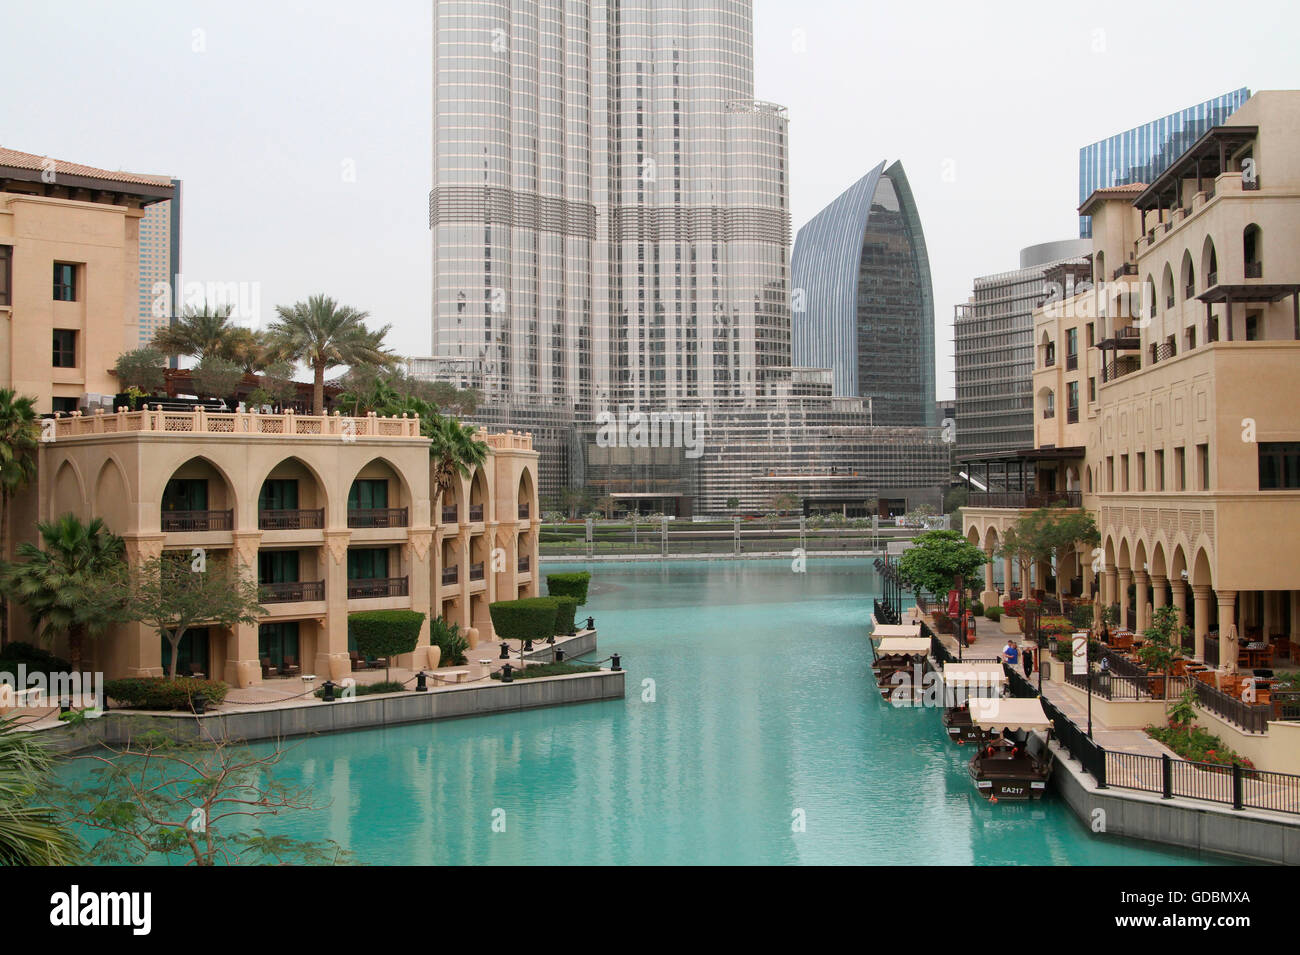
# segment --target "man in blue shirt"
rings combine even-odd
[[[1009,639],[1007,644],[1004,648],[1003,653],[1006,663],[1014,667],[1019,662],[1019,652],[1014,639]]]

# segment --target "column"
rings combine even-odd
[[[1105,566],[1104,576],[1103,597],[1103,602],[1106,608],[1118,603],[1118,586],[1117,567],[1111,563]]]
[[[1152,589],[1152,619],[1154,619],[1154,611],[1165,607],[1167,603],[1166,598],[1166,590],[1168,583],[1167,577],[1152,575],[1150,578]]]
[[[1263,591],[1263,618],[1261,622],[1262,628],[1262,639],[1265,643],[1269,643],[1273,632],[1277,625],[1277,618],[1275,600],[1277,593],[1273,591]]]
[[[1118,591],[1117,596],[1120,609],[1119,628],[1126,628],[1127,624],[1129,604],[1128,588],[1133,579],[1132,569],[1120,567],[1118,571]]]
[[[240,623],[230,629],[225,657],[225,682],[236,687],[247,687],[261,682],[261,670],[259,656],[259,625]],[[258,550],[262,536],[260,532],[235,532],[232,536],[232,557],[239,573],[257,579],[258,569]]]
[[[1137,569],[1134,573],[1136,612],[1136,628],[1139,633],[1144,632],[1150,625],[1149,593],[1148,588],[1150,579],[1147,572]]]
[[[1220,668],[1226,668],[1232,673],[1237,669],[1238,639],[1232,638],[1231,629],[1234,624],[1237,590],[1216,590],[1218,605],[1220,660]]]
[[[338,682],[351,674],[351,665],[348,649],[347,553],[351,532],[347,530],[326,530],[322,559],[325,580],[326,616],[324,626],[319,629],[313,673]]]
[[[1179,628],[1186,626],[1186,595],[1187,583],[1179,577],[1175,577],[1170,582],[1172,606],[1176,609]]]
[[[1195,659],[1205,661],[1205,645],[1208,632],[1209,604],[1212,588],[1207,585],[1193,585],[1192,589],[1193,593],[1195,614],[1194,629],[1194,647],[1193,654]]]
[[[1008,557],[1003,557],[1003,593],[1009,594],[1012,588],[1013,576],[1012,560]]]
[[[984,591],[980,597],[980,602],[986,606],[993,606],[997,604],[998,594],[994,586],[994,565],[992,553],[992,548],[986,547],[984,552],[987,560],[984,566]]]

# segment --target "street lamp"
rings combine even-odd
[[[966,625],[964,579],[962,575],[956,575],[955,584],[958,595],[959,637],[958,645],[959,653],[959,663],[963,658],[963,649],[966,642]]]

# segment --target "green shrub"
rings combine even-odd
[[[448,623],[441,616],[431,618],[430,644],[440,648],[439,666],[462,666],[467,664],[467,651],[469,647],[469,640],[461,631],[458,623]]]
[[[25,665],[28,674],[42,674],[47,676],[52,673],[71,672],[71,663],[44,649],[25,642],[14,642],[5,646],[0,652],[0,672],[16,675],[20,664]]]
[[[998,622],[1002,614],[1002,610],[998,607],[994,606],[990,606],[985,609],[984,616],[991,621]]]
[[[557,612],[555,624],[555,633],[563,635],[571,635],[575,633],[575,617],[579,603],[575,597],[567,596],[553,596],[549,598],[557,603]]]
[[[352,689],[353,695],[357,697],[383,693],[390,693],[406,691],[408,687],[402,683],[395,681],[382,681],[372,684],[355,683]],[[336,699],[342,698],[344,689],[341,685],[335,684],[334,695]],[[314,696],[319,699],[324,697],[324,688],[322,687],[314,691]]]
[[[130,678],[106,681],[104,687],[105,696],[119,705],[136,709],[193,711],[193,696],[202,695],[210,704],[220,704],[225,698],[229,687],[224,682],[181,677],[174,680],[158,677]]]
[[[985,609],[981,601],[973,600],[968,603],[968,608],[970,612],[977,616],[983,616]]]
[[[494,602],[489,605],[489,612],[498,638],[523,641],[542,640],[554,635],[559,606],[555,598],[541,597]]]
[[[382,657],[391,660],[395,655],[412,652],[416,647],[424,618],[422,613],[409,610],[378,610],[351,613],[348,617],[349,638],[355,642],[358,652],[368,658]]]
[[[548,595],[552,597],[571,597],[576,599],[575,609],[586,604],[588,597],[588,590],[591,577],[590,572],[569,572],[548,574],[546,578]]]
[[[598,671],[600,667],[590,664],[571,663],[566,661],[527,666],[522,670],[513,671],[513,679],[527,679]],[[501,671],[495,671],[490,674],[490,679],[501,680]]]

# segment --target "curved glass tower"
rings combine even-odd
[[[871,421],[877,425],[931,426],[935,424],[935,362],[933,297],[928,257],[919,217],[901,162],[886,167],[883,161],[808,222],[797,234],[791,265],[793,362],[796,366],[832,368],[835,396],[871,398]]]

